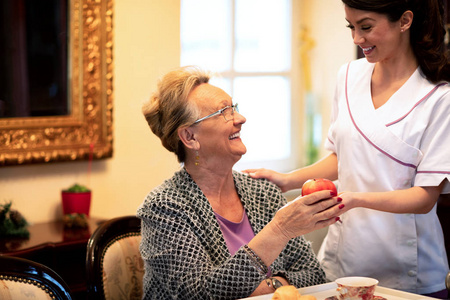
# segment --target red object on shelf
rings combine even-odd
[[[62,191],[62,206],[64,214],[70,214],[75,213],[84,214],[89,217],[90,206],[91,202],[91,191],[87,192],[72,192]]]

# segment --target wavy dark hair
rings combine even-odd
[[[386,15],[391,22],[398,21],[405,11],[409,10],[413,12],[414,17],[410,31],[410,40],[413,51],[420,67],[426,78],[431,82],[450,81],[450,55],[445,42],[445,35],[444,4],[443,0],[342,0],[343,3],[349,7],[360,10],[370,11]]]

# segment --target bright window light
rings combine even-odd
[[[240,112],[248,121],[243,125],[241,137],[248,150],[235,169],[266,167],[282,171],[290,170],[297,165],[298,154],[293,145],[291,114],[293,97],[292,92],[292,40],[291,0],[181,0],[181,65],[197,65],[202,68],[220,74],[220,78],[214,78],[210,83],[222,88],[233,97],[233,101],[239,103]]]

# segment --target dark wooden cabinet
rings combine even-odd
[[[25,258],[48,266],[60,275],[70,287],[75,299],[86,299],[86,271],[85,267],[87,242],[91,235],[102,221],[99,219],[89,218],[87,228],[66,228],[62,221],[35,224],[28,227],[30,234],[29,239],[19,238],[0,238],[0,253],[17,257]]]
[[[450,259],[450,194],[444,194],[446,195],[441,195],[441,196],[438,202],[437,209],[437,213],[443,230],[446,249],[447,253],[447,257]]]

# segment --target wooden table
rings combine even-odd
[[[102,221],[102,220],[94,218],[89,218],[87,228],[66,228],[62,221],[58,221],[34,224],[28,227],[30,234],[30,238],[8,238],[0,237],[0,253],[7,255],[24,258],[46,265],[58,273],[64,279],[71,289],[75,299],[86,299],[86,272],[85,267],[87,242],[91,235]]]

